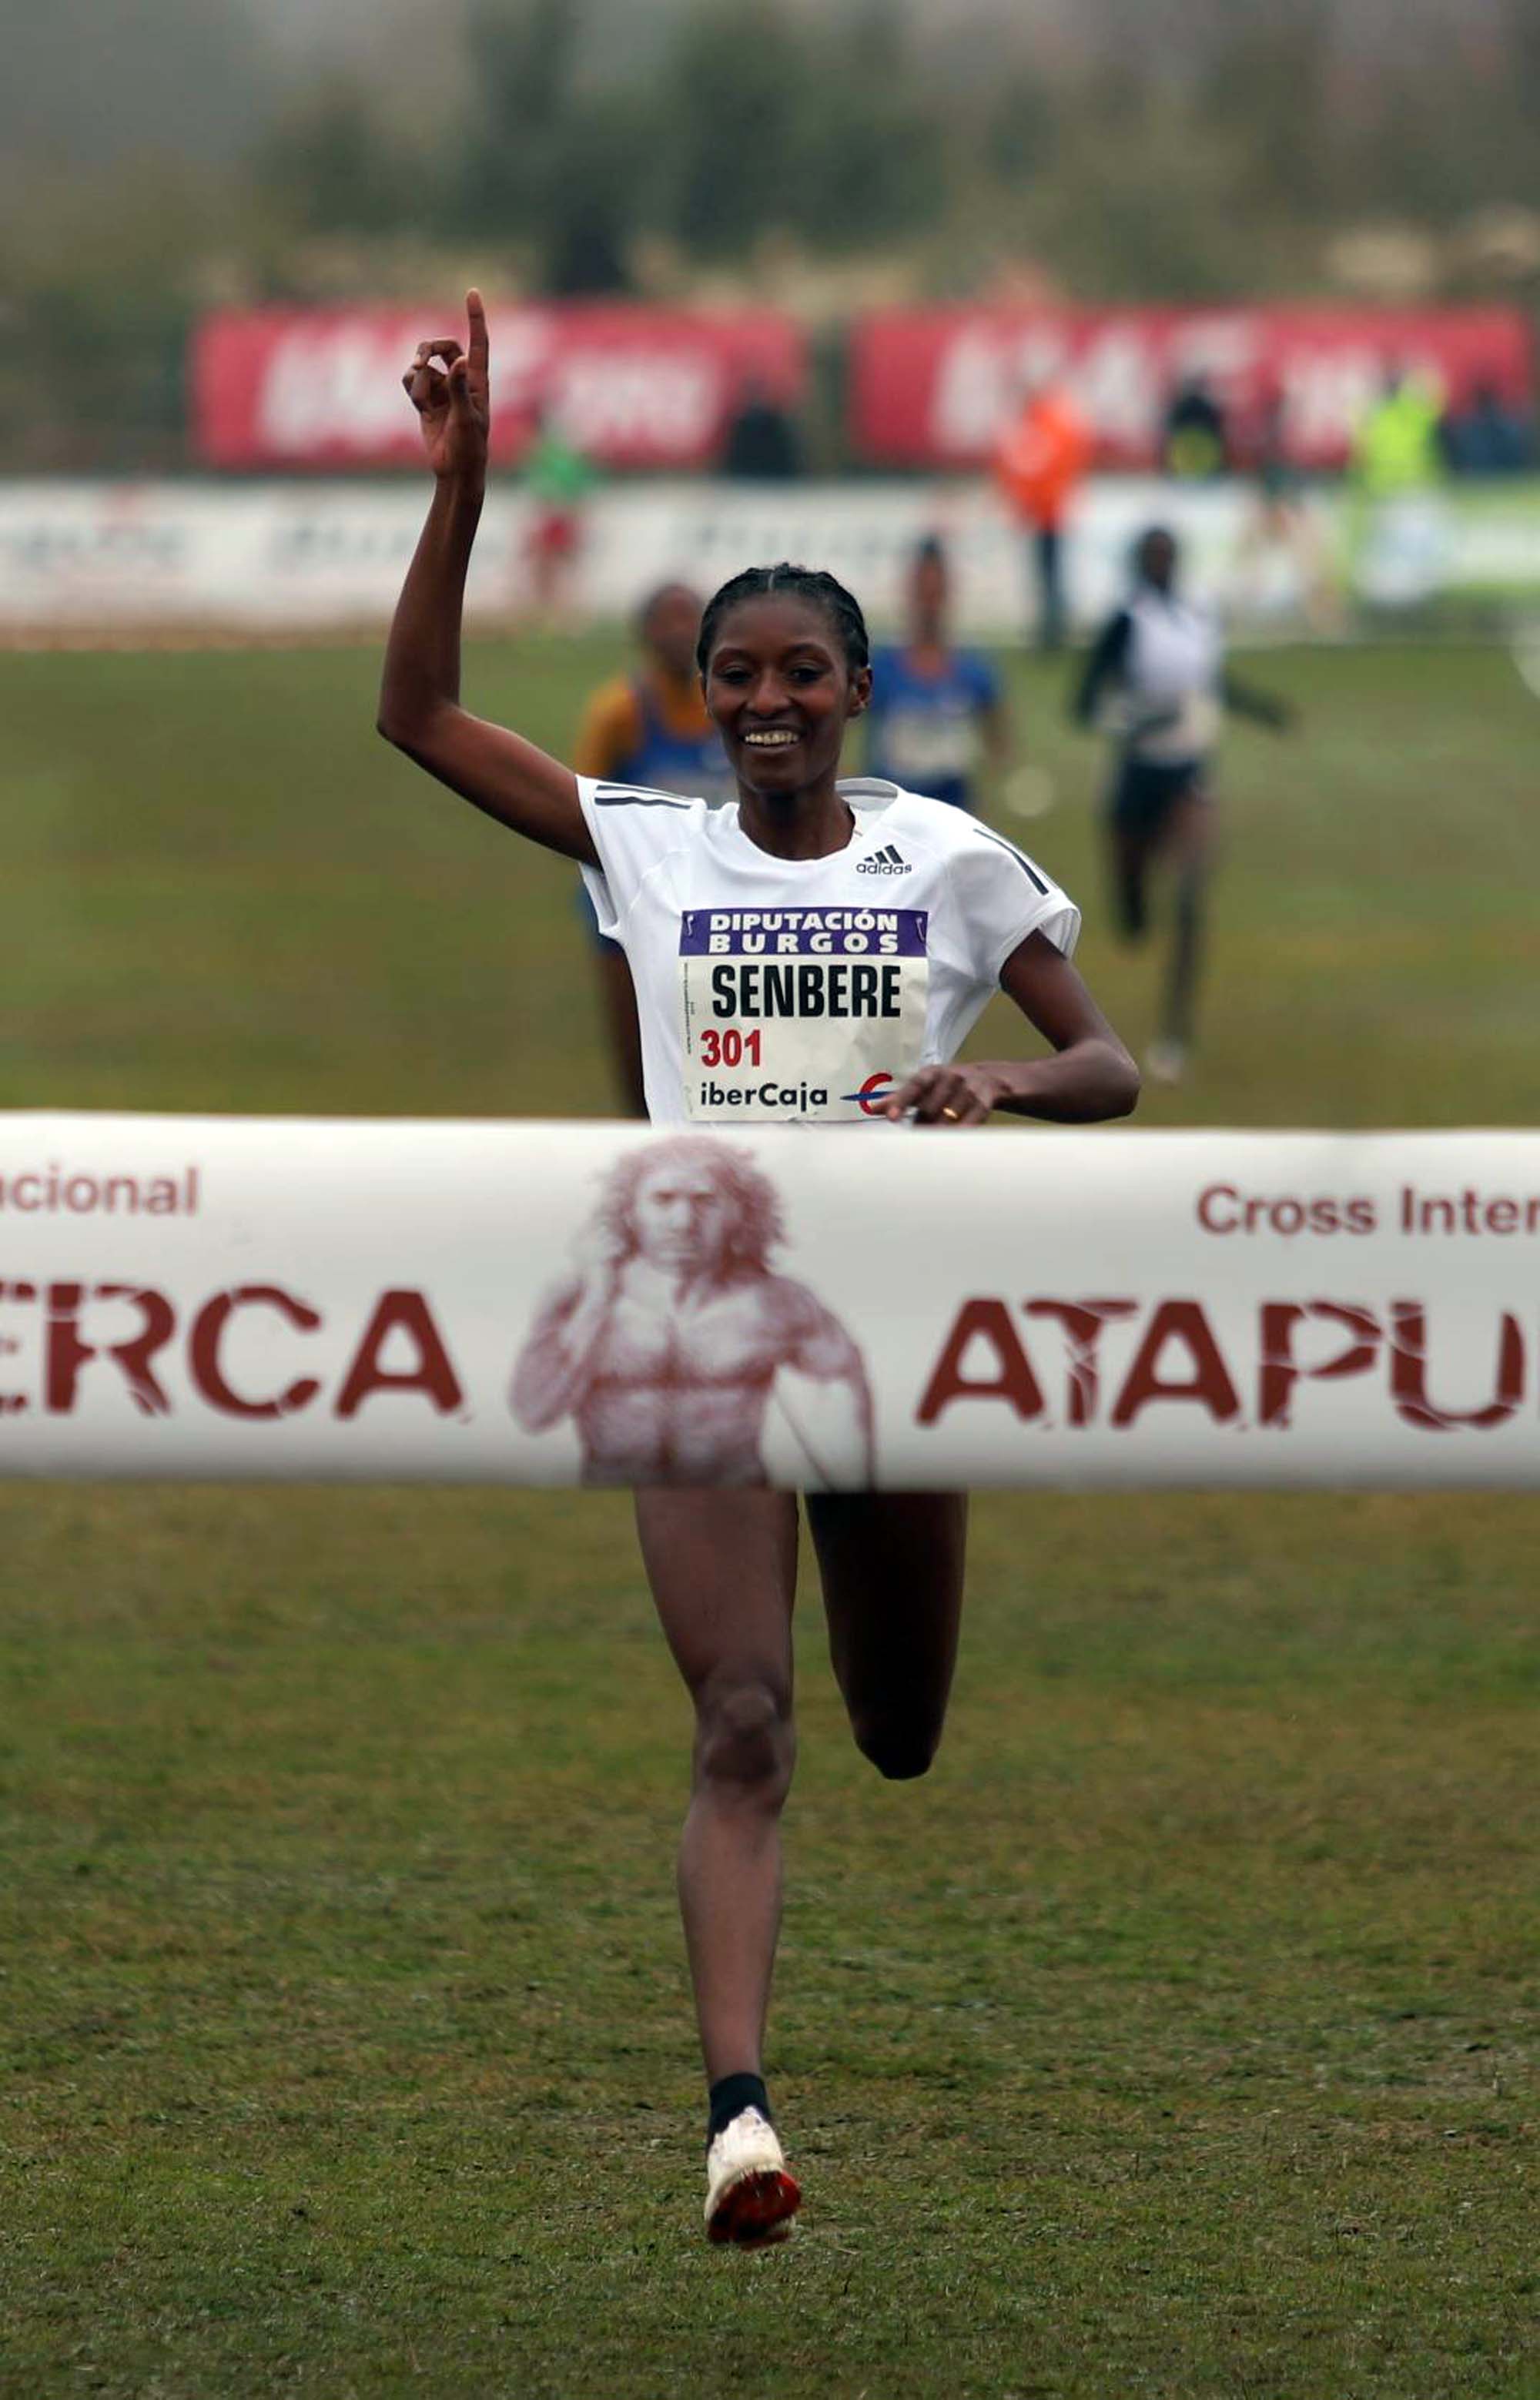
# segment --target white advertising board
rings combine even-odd
[[[21,1476],[477,1480],[536,1484],[770,1481],[793,1487],[1484,1485],[1540,1484],[1540,1134],[993,1133],[959,1139],[879,1125],[836,1139],[779,1128],[720,1139],[620,1125],[323,1121],[17,1113],[0,1117],[0,1473]]]
[[[427,483],[412,476],[388,483],[140,484],[0,483],[0,634],[66,634],[73,629],[199,629],[304,635],[334,627],[386,625],[428,509]],[[857,593],[876,628],[897,626],[913,548],[925,534],[940,534],[952,554],[956,627],[969,638],[1016,640],[1029,629],[1032,602],[1026,541],[987,483],[967,479],[737,485],[701,479],[640,481],[601,489],[586,509],[566,600],[578,619],[620,620],[661,581],[682,577],[706,593],[748,564],[786,557],[828,567]],[[1230,484],[1178,489],[1152,477],[1096,479],[1085,487],[1066,543],[1066,580],[1070,614],[1084,628],[1115,605],[1126,587],[1129,552],[1138,533],[1156,520],[1174,525],[1185,545],[1187,582],[1245,629],[1287,632],[1307,622],[1342,541],[1336,504],[1312,498],[1278,535],[1247,486]],[[532,604],[529,506],[515,487],[493,488],[484,513],[467,594],[470,620],[504,623]],[[1461,575],[1462,518],[1436,505],[1431,535],[1425,511],[1373,552],[1374,596],[1424,598]],[[1503,574],[1513,593],[1540,592],[1540,508],[1522,517],[1509,509],[1501,553],[1479,527],[1483,575]]]

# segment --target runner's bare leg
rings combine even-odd
[[[792,1702],[792,1619],[797,1571],[797,1507],[793,1494],[740,1489],[674,1491],[652,1488],[634,1494],[644,1561],[664,1633],[696,1707],[693,1789],[678,1856],[678,1888],[708,2085],[733,2072],[758,2073],[781,1910],[780,1819],[796,1758]]]
[[[1109,827],[1109,842],[1112,910],[1120,938],[1130,943],[1141,942],[1149,929],[1148,875],[1154,846],[1146,829],[1114,823]]]
[[[903,1780],[926,1773],[939,1743],[957,1656],[965,1562],[967,1500],[961,1493],[808,1494],[808,1514],[822,1574],[832,1662],[858,1745],[886,1777]]]
[[[1206,889],[1212,865],[1214,815],[1212,806],[1196,793],[1179,803],[1166,823],[1160,848],[1161,860],[1175,867],[1176,882],[1173,942],[1164,995],[1161,1031],[1165,1038],[1185,1046],[1192,1041],[1200,966]]]

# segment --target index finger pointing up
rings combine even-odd
[[[489,352],[488,336],[484,306],[480,291],[472,287],[465,295],[468,320],[468,360],[471,375],[484,383],[487,377]]]

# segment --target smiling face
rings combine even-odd
[[[769,798],[802,791],[837,773],[846,725],[865,708],[872,684],[868,668],[849,669],[833,623],[823,608],[798,594],[772,593],[743,600],[726,613],[716,630],[703,681],[706,702],[742,789]]]
[[[641,1179],[632,1203],[632,1225],[638,1250],[650,1264],[670,1273],[699,1274],[721,1261],[730,1226],[730,1200],[708,1162],[661,1164]]]

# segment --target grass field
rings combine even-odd
[[[649,1619],[622,1500],[584,1494],[0,1487],[0,2393],[403,2394],[1169,2395],[1169,2400],[1437,2400],[1540,2394],[1534,2030],[1540,1996],[1538,1506],[1522,1498],[984,1498],[948,1745],[927,1783],[881,1786],[843,1735],[810,1607],[802,1651],[803,1761],[788,1820],[790,1897],[770,2061],[810,2206],[786,2253],[723,2258],[699,2238],[699,2095],[671,1889],[687,1714]],[[374,742],[370,657],[0,658],[9,904],[0,1104],[427,1113],[597,1113],[607,1100],[565,868],[521,851]],[[1228,841],[1200,1077],[1146,1103],[1146,1123],[1535,1124],[1534,704],[1500,654],[1388,651],[1270,660],[1306,723],[1287,747],[1237,732],[1225,769]],[[1062,798],[1027,839],[1091,907],[1083,963],[1137,1047],[1150,1032],[1151,962],[1113,953],[1097,903],[1089,752],[1060,727],[1056,689],[1019,669],[1021,717]],[[475,654],[468,696],[559,745],[605,648]]]

